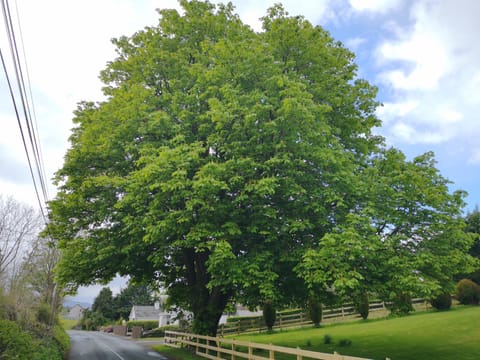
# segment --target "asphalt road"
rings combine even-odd
[[[167,358],[151,350],[145,345],[143,346],[138,344],[134,341],[113,335],[100,332],[93,332],[70,330],[67,332],[71,339],[71,346],[69,360],[167,360]]]

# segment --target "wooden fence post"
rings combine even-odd
[[[249,341],[248,348],[248,358],[249,360],[253,359],[253,353],[251,345],[251,344]]]
[[[274,360],[275,359],[274,354],[274,350],[270,349],[269,352],[269,358],[270,360]],[[269,345],[271,346],[272,344],[270,343]]]
[[[241,331],[241,323],[239,319],[237,322],[237,333],[239,334]]]
[[[302,360],[302,357],[299,353],[297,356],[297,360]],[[300,350],[299,346],[298,348],[297,346],[297,350]]]
[[[231,347],[232,352],[231,356],[231,360],[235,360],[235,356],[234,352],[236,351],[234,342],[232,342]],[[234,337],[233,340],[234,341],[235,341]]]

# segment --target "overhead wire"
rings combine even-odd
[[[21,118],[19,108],[6,63],[6,62],[0,47],[0,55],[2,64],[14,109],[20,133],[35,191],[42,215],[46,224],[47,220],[44,210],[44,205],[48,200],[48,191],[45,179],[45,174],[40,146],[37,135],[38,131],[37,125],[33,123],[30,108],[30,101],[33,107],[33,98],[30,83],[28,77],[30,100],[28,100],[27,92],[15,34],[15,30],[12,19],[8,0],[1,0],[2,11],[9,45],[12,58],[14,71],[17,82],[19,98],[23,111],[24,120],[27,130],[29,143],[31,150],[28,148],[24,129]],[[35,174],[32,163],[30,152],[33,154],[33,161],[35,165],[37,176]],[[40,197],[39,184],[43,197],[43,204]],[[19,19],[18,7],[17,9],[17,18]],[[26,65],[26,56],[24,51],[25,63]],[[21,40],[23,45],[23,38]]]
[[[20,38],[20,43],[22,47],[22,51],[24,60],[25,70],[31,105],[32,113],[33,117],[30,117],[33,122],[34,136],[35,133],[39,134],[35,105],[30,78],[26,52],[25,49],[21,24],[17,1],[15,1],[15,8],[17,16],[17,21]],[[37,151],[39,163],[40,167],[41,177],[44,181],[44,195],[46,203],[49,199],[49,195],[48,188],[45,181],[46,177],[46,173],[43,158],[43,154],[42,150],[41,141],[35,137],[35,143],[37,147]]]
[[[43,164],[40,153],[40,148],[35,131],[35,126],[33,122],[30,107],[30,103],[31,101],[33,107],[33,97],[30,97],[30,102],[28,100],[24,77],[18,50],[18,48],[13,23],[11,16],[8,0],[5,0],[8,21],[11,32],[11,42],[12,56],[14,60],[15,68],[17,76],[17,80],[24,109],[26,123],[30,142],[34,156],[41,187],[42,187],[42,192],[44,196],[44,200],[47,201],[48,199],[46,182],[44,177]],[[25,58],[25,68],[28,75],[28,68]],[[20,33],[21,35],[21,28],[19,20],[18,25]],[[17,18],[19,19],[18,7],[17,9]],[[23,44],[23,40],[20,36],[21,44]],[[31,87],[30,89],[30,95],[31,93]],[[26,57],[24,52],[24,57]]]

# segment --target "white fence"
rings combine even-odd
[[[165,331],[165,345],[173,347],[184,348],[191,350],[198,356],[214,360],[219,359],[223,359],[236,360],[240,359],[257,360],[274,360],[276,355],[285,354],[291,355],[298,360],[314,359],[315,360],[368,360],[368,359],[343,355],[336,353],[332,354],[310,351],[297,348],[293,348],[264,344],[241,341],[219,337],[212,337],[193,334],[170,331]]]

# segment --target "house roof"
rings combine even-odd
[[[156,310],[154,306],[144,306],[134,305],[132,309],[132,313],[134,311],[136,321],[137,320],[145,319],[158,320],[159,316],[162,311],[160,310],[162,309],[157,309]]]

